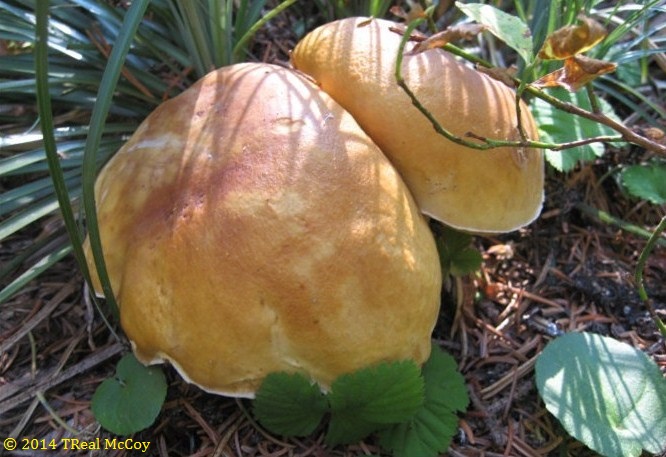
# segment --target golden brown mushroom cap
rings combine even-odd
[[[361,18],[348,18],[321,26],[304,37],[296,46],[291,57],[293,66],[312,77],[320,86],[349,112],[398,169],[424,213],[453,227],[473,232],[504,232],[516,229],[533,221],[540,213],[543,197],[543,155],[540,150],[507,148],[480,151],[453,143],[437,133],[395,81],[395,67],[401,36],[388,28],[399,25],[385,20]],[[519,140],[514,92],[503,84],[457,61],[451,54],[438,48],[418,54],[404,56],[402,74],[408,86],[422,103],[438,120],[441,125],[461,138],[469,131],[491,139]],[[522,123],[528,139],[537,139],[537,129],[527,107],[521,103]],[[406,52],[414,45],[407,44]]]
[[[303,372],[325,387],[340,374],[386,360],[412,359],[421,364],[429,356],[431,332],[438,314],[441,277],[436,248],[430,230],[398,173],[347,112],[309,81],[291,70],[265,64],[239,64],[212,72],[182,94],[158,107],[103,169],[96,184],[99,223],[107,267],[120,308],[122,327],[133,343],[137,357],[146,364],[168,360],[187,378],[210,392],[251,397],[267,373],[279,371]]]

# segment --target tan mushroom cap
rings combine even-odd
[[[401,36],[388,29],[399,24],[384,20],[361,18],[348,18],[321,26],[304,37],[296,46],[291,56],[293,67],[313,77],[320,87],[352,114],[357,121],[398,169],[424,213],[453,227],[473,232],[504,232],[516,229],[533,221],[540,214],[543,198],[543,153],[539,150],[507,148],[480,151],[453,143],[437,133],[395,81],[395,67]],[[437,119],[442,126],[461,137],[470,131],[487,138],[510,140],[520,140],[515,105],[515,92],[503,84],[461,63],[452,55],[440,49],[434,49],[415,55],[405,55],[402,70],[405,81],[421,102]],[[521,103],[522,123],[528,138],[537,140],[537,129],[527,107]],[[406,51],[414,46],[408,43]]]
[[[143,363],[170,361],[185,378],[211,392],[235,396],[252,396],[265,376],[275,371],[304,372],[325,388],[337,376],[381,361],[412,359],[421,364],[429,357],[431,333],[438,315],[441,277],[437,252],[430,229],[396,170],[348,113],[312,83],[291,70],[265,64],[239,64],[211,72],[191,88],[156,109],[102,171],[95,186],[102,243],[113,288],[119,303],[122,326]],[[87,243],[87,258],[92,262]]]

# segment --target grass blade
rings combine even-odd
[[[245,47],[249,41],[257,32],[260,29],[273,18],[297,2],[299,0],[285,0],[253,24],[238,41],[234,47],[233,53],[234,61],[238,61],[242,60],[242,55],[245,50]]]
[[[83,164],[82,180],[83,188],[83,205],[88,227],[88,234],[92,253],[104,294],[113,313],[118,317],[118,309],[113,292],[104,260],[97,218],[94,191],[94,186],[97,170],[97,150],[99,146],[107,116],[110,110],[112,98],[126,57],[133,38],[148,6],[150,0],[138,0],[132,3],[126,14],[117,40],[113,48],[99,87],[97,101],[93,109],[90,126],[90,130],[86,143]]]
[[[72,207],[69,193],[57,151],[54,129],[51,100],[49,93],[48,52],[48,40],[49,2],[38,2],[36,6],[36,27],[35,60],[36,91],[44,148],[54,189],[73,251],[78,265],[86,280],[90,283],[90,274],[82,247],[82,239]]]
[[[1,303],[9,299],[31,281],[72,252],[72,246],[67,244],[50,253],[41,259],[29,268],[4,288],[0,292],[0,303]]]
[[[0,240],[1,240],[22,229],[44,216],[49,214],[58,209],[58,203],[57,199],[48,199],[39,202],[26,208],[22,211],[5,220],[0,223]]]

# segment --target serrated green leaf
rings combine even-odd
[[[286,436],[304,436],[312,433],[320,423],[328,408],[327,402],[319,387],[301,374],[281,373],[270,373],[264,380],[260,388],[257,392],[253,412],[262,425],[275,434]]]
[[[482,261],[482,256],[477,250],[470,246],[473,236],[445,226],[437,237],[436,242],[439,254],[441,267],[445,275],[451,274],[455,276],[462,276],[474,272],[480,268]]]
[[[473,239],[472,235],[446,226],[441,226],[440,232],[441,236],[437,238],[441,238],[444,244],[448,251],[454,252],[462,250],[469,247]]]
[[[531,32],[528,26],[519,18],[504,12],[499,9],[487,4],[456,2],[456,6],[469,17],[486,26],[491,33],[503,41],[520,55],[528,66],[533,60],[533,45]]]
[[[666,203],[666,163],[653,163],[649,164],[628,166],[622,173],[622,181],[623,185],[628,192],[634,196],[644,199],[654,204],[660,205]]]
[[[166,395],[167,387],[165,377],[161,369],[157,367],[147,367],[142,365],[130,352],[119,361],[114,378],[107,379],[100,384],[96,390],[91,402],[91,409],[98,422],[107,430],[118,435],[128,435],[144,429],[152,425],[160,411]]]
[[[458,370],[457,363],[453,357],[436,346],[433,346],[431,355],[422,370],[425,383],[425,390],[426,400],[425,405],[442,403],[452,411],[463,411],[467,408],[469,401],[466,384],[464,378]]]
[[[536,362],[536,384],[548,410],[558,418],[568,433],[597,452],[607,457],[638,457],[643,449],[656,455],[666,450],[666,382],[657,365],[641,351],[614,339],[589,333],[569,333],[554,340],[548,344]]]
[[[455,411],[464,411],[467,407],[469,400],[464,379],[457,370],[457,366],[454,359],[437,347],[433,346],[431,356],[424,366],[422,371],[425,383],[425,400],[423,405],[410,421],[382,430],[379,434],[380,444],[384,447],[393,451],[395,457],[434,457],[447,449],[457,429],[458,419]]]
[[[341,411],[353,410],[355,415],[366,421],[381,424],[400,422],[410,417],[423,404],[423,395],[424,383],[418,366],[411,360],[383,363],[340,376],[332,384],[329,397],[332,413],[335,414]]]
[[[331,417],[328,427],[325,439],[325,443],[332,447],[342,444],[351,444],[360,441],[378,430],[382,426],[375,423],[365,421],[355,416],[352,411],[342,411]]]
[[[535,98],[530,105],[537,124],[541,141],[552,143],[565,143],[587,138],[616,135],[615,131],[608,127],[594,121],[570,114],[558,109],[541,99]],[[574,168],[578,162],[587,162],[603,155],[606,147],[601,143],[592,143],[586,145],[559,151],[546,150],[545,155],[548,162],[559,171],[566,172]],[[587,110],[591,110],[589,99],[585,91],[572,93],[562,89],[553,89],[548,93],[563,101],[568,102]],[[613,110],[612,106],[600,98],[601,111],[613,119],[619,121]]]
[[[325,442],[332,445],[355,442],[387,424],[399,423],[409,420],[422,405],[424,398],[424,382],[418,366],[412,361],[402,361],[398,362],[384,363],[341,376],[333,382],[329,396],[331,411],[331,420]]]

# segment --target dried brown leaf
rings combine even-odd
[[[652,141],[662,144],[666,145],[666,132],[660,128],[654,127],[646,127],[642,128],[637,128],[638,133],[641,134]]]
[[[605,38],[607,32],[603,26],[591,18],[582,15],[578,17],[579,24],[564,27],[557,30],[548,36],[541,49],[538,54],[541,59],[552,60],[564,60],[587,51],[593,47]]]
[[[571,92],[575,92],[599,76],[616,70],[617,65],[614,63],[590,58],[580,55],[576,55],[565,60],[563,67],[540,78],[531,84],[539,88],[556,87],[562,87]]]
[[[476,70],[485,74],[489,76],[494,79],[499,81],[510,87],[517,87],[514,79],[517,73],[517,66],[512,66],[508,68],[496,67],[489,68],[477,65]]]
[[[470,40],[486,29],[487,27],[481,24],[466,24],[462,25],[449,27],[444,30],[429,37],[425,40],[417,44],[408,54],[416,54],[435,48],[440,48],[453,41],[462,40]]]

